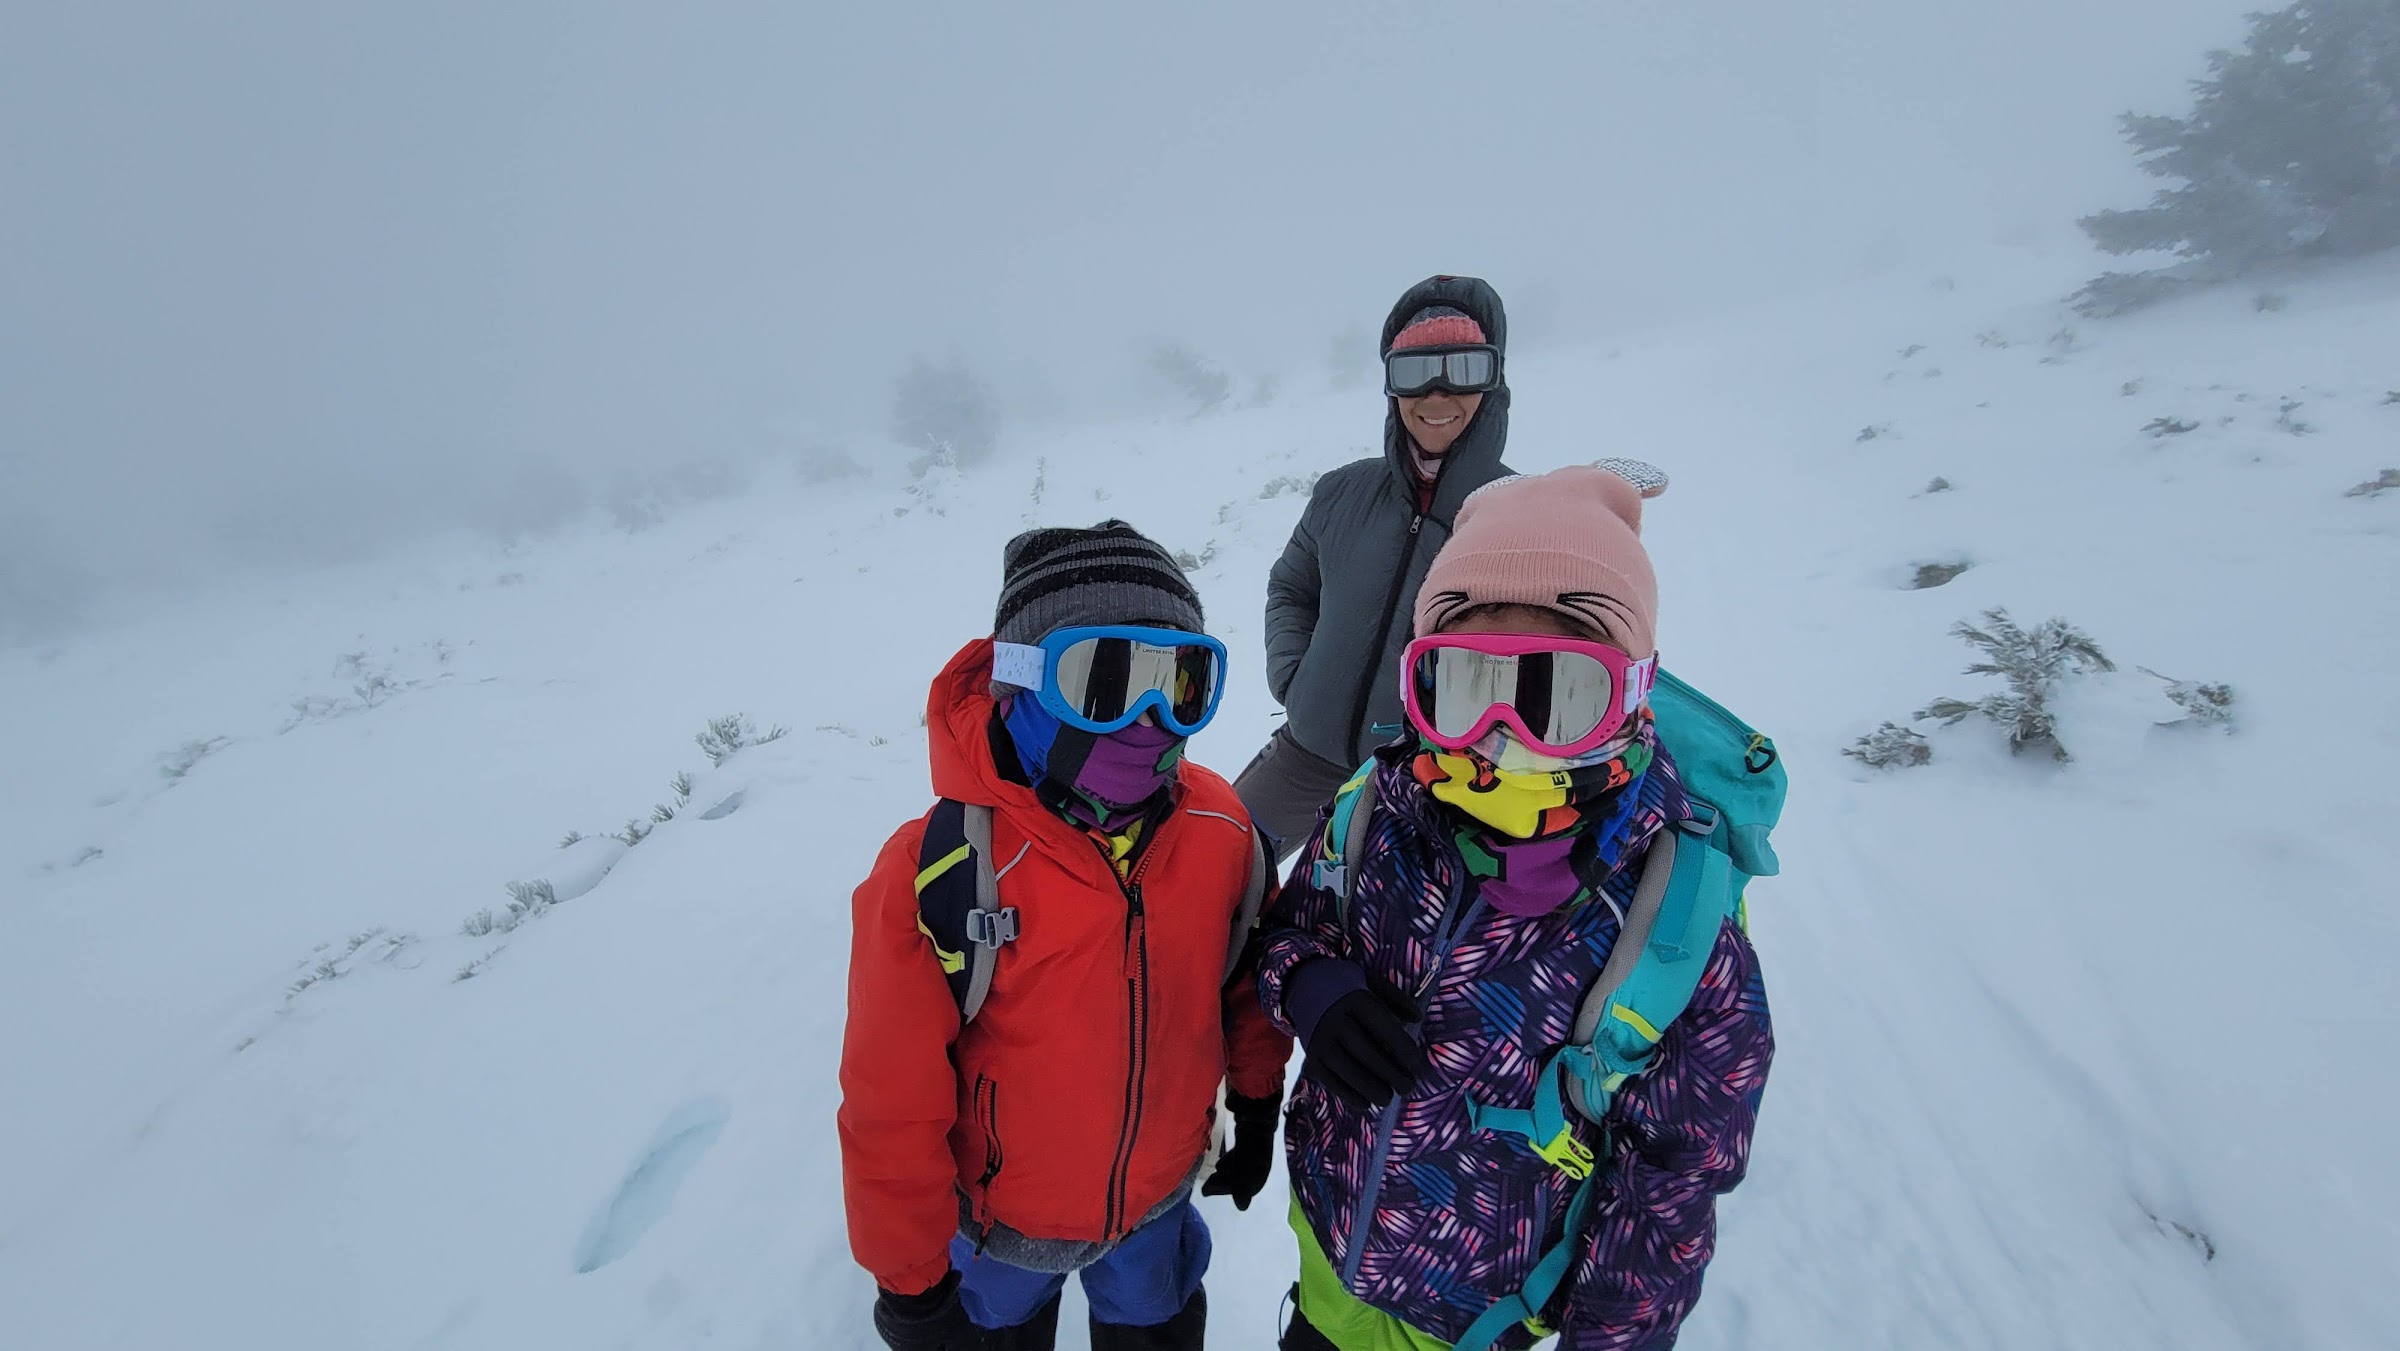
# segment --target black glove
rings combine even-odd
[[[918,1295],[901,1295],[880,1289],[873,1313],[877,1331],[892,1351],[971,1351],[980,1344],[980,1335],[966,1314],[959,1298],[960,1275],[954,1269],[936,1286]]]
[[[1204,1196],[1230,1196],[1238,1210],[1245,1210],[1271,1177],[1282,1096],[1253,1100],[1228,1093],[1227,1110],[1233,1121],[1231,1144],[1219,1157],[1214,1170],[1201,1189]]]
[[[1415,1018],[1404,1018],[1391,1001],[1371,990],[1359,989],[1342,996],[1325,1010],[1306,1045],[1303,1073],[1355,1107],[1376,1110],[1417,1083],[1430,1069],[1429,1062],[1408,1031]]]

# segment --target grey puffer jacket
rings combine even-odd
[[[1300,746],[1322,759],[1345,766],[1358,765],[1402,728],[1398,660],[1410,637],[1415,596],[1433,558],[1449,536],[1457,509],[1474,489],[1511,473],[1502,463],[1510,400],[1503,363],[1501,386],[1485,394],[1477,416],[1442,461],[1430,508],[1421,513],[1411,443],[1395,403],[1388,407],[1382,457],[1344,465],[1320,478],[1284,552],[1269,573],[1266,639],[1270,692],[1287,710],[1289,731]],[[1428,306],[1448,305],[1476,318],[1493,345],[1506,352],[1506,317],[1500,298],[1487,283],[1471,277],[1433,277],[1410,289],[1394,307],[1381,332],[1384,353],[1411,317]]]

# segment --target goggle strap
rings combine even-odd
[[[1654,688],[1657,659],[1655,655],[1630,665],[1625,676],[1621,712],[1630,717],[1648,700]]]
[[[995,641],[992,676],[995,681],[1039,691],[1048,685],[1048,656],[1042,647]]]

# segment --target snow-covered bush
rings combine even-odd
[[[987,386],[958,357],[939,365],[919,356],[896,382],[893,395],[891,432],[897,442],[930,455],[949,454],[959,465],[971,465],[988,457],[997,444],[1000,428],[999,406]]]
[[[2232,731],[2235,694],[2228,684],[2180,680],[2143,667],[2142,672],[2164,683],[2166,697],[2187,715],[2179,722],[2197,725],[2220,727]]]
[[[1939,699],[1915,715],[1953,725],[1971,716],[1984,717],[2005,729],[2012,754],[2037,746],[2047,747],[2058,761],[2072,758],[2059,739],[2050,700],[2058,683],[2069,674],[2112,671],[2117,668],[2089,635],[2060,619],[2052,618],[2027,631],[1999,607],[1985,612],[1982,627],[1962,622],[1952,627],[1953,634],[1986,656],[1965,668],[1967,674],[1996,676],[2007,682],[2007,691],[1971,700]]]
[[[508,903],[502,911],[480,910],[462,922],[461,933],[468,937],[483,937],[495,933],[509,933],[558,904],[552,884],[544,879],[530,882],[512,882],[507,884]]]
[[[2400,488],[2400,469],[2386,468],[2377,478],[2364,481],[2346,490],[2343,496],[2364,498],[2378,496],[2385,492]]]
[[[1193,416],[1201,416],[1220,408],[1230,396],[1232,387],[1231,377],[1191,349],[1181,343],[1167,343],[1154,350],[1149,361],[1151,370],[1191,402]]]
[[[1927,764],[1932,757],[1931,746],[1921,734],[1912,729],[1887,720],[1874,731],[1859,738],[1841,753],[1877,768],[1913,767]]]
[[[182,780],[202,761],[231,743],[227,737],[218,736],[200,740],[188,741],[175,749],[160,755],[158,759],[160,776],[171,783]]]
[[[1917,563],[1905,589],[1916,590],[1933,589],[1946,585],[1974,567],[1972,561],[1963,558]]]
[[[749,746],[765,744],[786,736],[789,729],[776,724],[762,735],[746,714],[733,713],[709,721],[695,737],[695,742],[709,758],[712,766],[720,766],[739,751]]]
[[[2080,224],[2109,253],[2174,252],[2188,261],[2172,269],[2102,275],[2075,297],[2081,311],[2100,317],[2152,304],[2188,287],[2236,277],[2267,262],[2295,256],[2360,254],[2400,246],[2400,6],[2389,0],[2299,0],[2278,11],[2253,15],[2242,48],[2212,52],[2188,117],[2126,113],[2122,129],[2148,174],[2181,183],[2159,192],[2141,209],[2099,211]]]

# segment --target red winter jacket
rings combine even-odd
[[[1292,1043],[1264,1019],[1250,974],[1224,985],[1226,953],[1254,852],[1248,816],[1222,777],[1185,761],[1169,815],[1156,826],[1123,884],[1092,839],[996,770],[989,740],[991,642],[980,639],[958,653],[934,684],[927,709],[933,785],[940,797],[993,806],[995,857],[1019,860],[1001,880],[1001,903],[1020,909],[1021,937],[1000,949],[988,1000],[965,1030],[930,939],[919,927],[914,885],[925,820],[908,823],[888,841],[855,897],[839,1123],[852,1253],[886,1290],[918,1294],[944,1277],[963,1202],[977,1218],[1037,1239],[1114,1242],[1188,1180],[1207,1147],[1219,1082],[1251,1099],[1279,1096]]]

